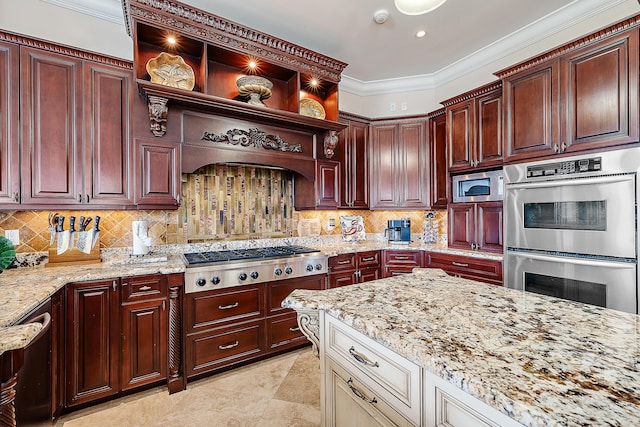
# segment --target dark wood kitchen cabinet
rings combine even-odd
[[[180,338],[170,335],[169,323],[180,331],[181,324],[175,322],[176,313],[169,307],[181,299],[179,295],[175,298],[168,298],[169,288],[181,288],[183,279],[181,274],[128,277],[90,282],[74,283],[66,285],[66,396],[65,407],[72,407],[118,394],[123,391],[163,381],[171,374],[178,374],[183,370],[168,362],[169,355],[180,360]]]
[[[175,209],[180,205],[181,185],[181,144],[177,143],[142,139],[136,139],[134,145],[134,158],[136,182],[136,205],[141,209]]]
[[[448,165],[449,172],[454,173],[466,172],[477,169],[500,166],[503,160],[502,127],[502,83],[497,81],[443,102],[446,108],[447,144],[449,158]]]
[[[449,247],[499,253],[503,253],[503,206],[502,202],[484,202],[480,203],[453,203],[449,205],[448,215],[449,229],[448,233],[449,239]]]
[[[418,267],[422,267],[423,257],[422,252],[417,250],[384,250],[383,254],[382,277],[390,277],[404,274],[411,273],[414,268]]]
[[[301,176],[297,176],[294,183],[295,187],[295,208],[300,210],[315,209],[319,210],[326,209],[336,209],[340,202],[341,181],[340,178],[340,163],[336,161],[322,160],[316,160],[315,181],[308,180]]]
[[[538,157],[596,149],[637,142],[639,137],[638,122],[638,28],[628,29],[624,22],[556,49],[497,73],[504,83],[503,89],[505,125],[504,129],[506,161],[511,162]]]
[[[0,127],[0,205],[16,206],[20,201],[19,137],[19,99],[17,95],[19,91],[19,46],[13,43],[0,41],[0,123],[3,123]]]
[[[130,98],[133,73],[131,69],[81,59],[81,55],[55,53],[47,50],[20,46],[20,80],[22,136],[21,191],[20,198],[23,205],[46,208],[63,206],[89,208],[125,208],[134,206],[130,167],[131,150],[130,113]]]
[[[339,118],[347,124],[347,128],[343,130],[335,150],[334,160],[341,161],[341,180],[340,203],[339,207],[354,209],[367,209],[369,206],[368,161],[367,157],[368,149],[369,127],[368,120],[357,116],[341,113]]]
[[[430,177],[431,181],[431,208],[446,208],[449,196],[447,148],[446,110],[443,108],[427,115],[428,119],[429,145],[431,164],[431,173]]]
[[[281,307],[282,300],[295,289],[312,289],[319,290],[325,288],[325,275],[310,276],[265,283],[232,287],[186,294],[184,314],[185,346],[185,373],[188,378],[197,377],[239,364],[256,360],[293,348],[309,344],[298,327],[295,312]]]
[[[357,283],[362,283],[373,280],[379,279],[381,275],[381,255],[380,251],[363,251],[365,252],[346,253],[333,256],[328,258],[328,266],[329,270],[328,283],[329,288],[345,286]]]
[[[443,270],[449,274],[455,276],[497,285],[503,285],[503,274],[502,261],[497,259],[475,257],[434,252],[424,252],[424,266],[430,268],[438,268]]]
[[[420,209],[429,208],[429,157],[426,128],[428,120],[424,119],[405,119],[375,122],[371,127],[371,142],[369,150],[370,209]]]

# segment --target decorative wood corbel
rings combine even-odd
[[[150,95],[148,98],[148,103],[150,123],[150,130],[157,138],[165,135],[167,128],[167,119],[168,109],[167,105],[168,99],[162,97]]]
[[[313,350],[316,356],[319,357],[319,337],[320,335],[319,314],[318,310],[312,310],[296,309],[298,325],[305,336],[311,341]]]
[[[334,156],[334,151],[339,139],[338,135],[336,131],[330,130],[325,133],[324,142],[324,151],[325,157],[330,159]]]

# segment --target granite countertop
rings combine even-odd
[[[298,309],[320,309],[335,317],[526,426],[638,425],[640,418],[640,316],[448,276],[441,270],[423,269],[411,274],[323,291],[296,290],[284,300],[283,307]]]

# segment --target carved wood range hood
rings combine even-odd
[[[134,68],[139,94],[148,102],[150,133],[156,138],[182,143],[182,173],[188,173],[208,164],[219,163],[239,163],[281,167],[295,171],[310,180],[315,179],[315,161],[332,157],[338,132],[347,126],[338,122],[338,83],[347,64],[182,3],[166,0],[122,0],[127,31],[134,41]],[[145,64],[163,52],[179,56],[193,72],[194,88],[190,90],[152,82]],[[265,106],[247,104],[239,95],[235,80],[251,73],[269,79],[273,86]],[[301,110],[302,99],[318,108],[314,110]],[[168,36],[176,37],[177,43],[171,47],[165,42]],[[250,59],[259,65],[252,73],[247,66]],[[312,80],[320,84],[311,85]]]

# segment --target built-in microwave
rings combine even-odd
[[[493,201],[498,201],[503,200],[504,189],[503,180],[503,174],[502,170],[494,170],[492,171],[480,172],[462,175],[454,175],[452,179],[452,194],[454,203]]]

